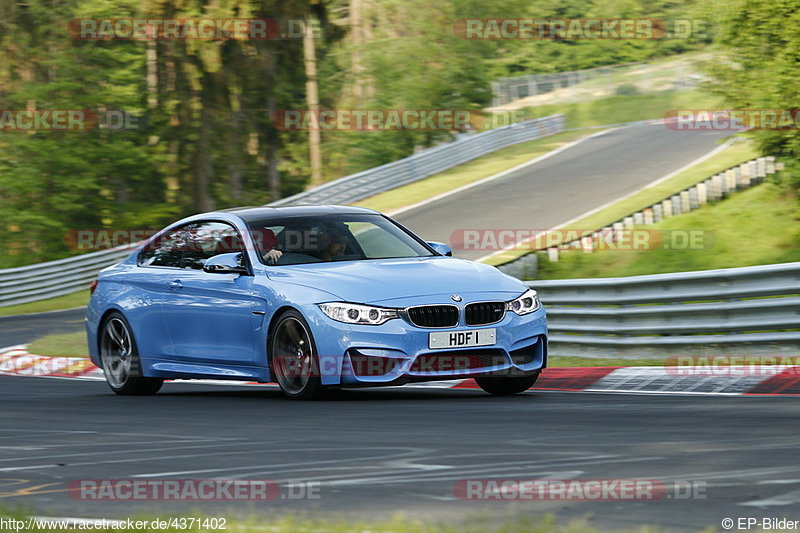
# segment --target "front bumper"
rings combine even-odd
[[[545,310],[543,308],[522,317],[508,311],[500,322],[483,326],[467,326],[463,324],[447,329],[417,327],[401,318],[390,320],[378,326],[344,324],[329,318],[315,305],[301,309],[311,325],[319,358],[322,384],[350,386],[394,384],[413,381],[442,380],[486,376],[516,376],[537,373],[547,365],[547,334]],[[440,349],[429,349],[429,333],[436,331],[454,332],[494,327],[496,332],[495,343],[489,346]]]

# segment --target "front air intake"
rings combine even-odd
[[[419,327],[438,328],[453,327],[459,324],[459,312],[457,307],[453,305],[431,305],[429,306],[421,306],[411,307],[407,309],[407,315],[409,322]]]
[[[466,305],[465,311],[465,321],[468,326],[474,326],[485,325],[499,322],[504,317],[505,311],[505,302],[479,302]]]

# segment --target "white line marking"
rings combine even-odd
[[[737,504],[741,506],[762,507],[785,506],[800,503],[800,490],[797,490],[768,498],[757,500],[753,500]]]
[[[450,196],[495,180],[517,171],[526,167],[540,162],[556,155],[581,143],[610,132],[618,128],[611,128],[583,137],[535,158],[511,168],[482,179],[434,196],[416,203],[393,210],[387,211],[385,215],[393,217],[399,214],[407,212],[440,200]]]
[[[260,468],[268,468],[272,466],[284,468],[294,466],[300,466],[357,461],[387,459],[397,459],[406,456],[412,456],[431,451],[426,449],[406,448],[368,447],[366,448],[362,447],[358,450],[374,450],[397,449],[407,451],[386,455],[382,455],[374,457],[361,457],[350,459],[337,459],[329,460],[309,461],[294,463],[287,463],[272,465],[251,465],[240,467],[232,467],[182,471],[165,472],[134,475],[130,477],[139,478],[166,477],[180,475],[191,475],[246,470]],[[335,448],[314,448],[310,449],[304,448],[301,450],[331,450],[335,451],[348,450],[352,448],[346,448],[339,447]],[[298,452],[297,448],[285,449],[279,451],[294,452]],[[276,451],[271,449],[270,454]]]
[[[697,165],[712,157],[730,146],[736,140],[730,139],[713,150],[678,169],[636,190],[610,201],[549,229],[552,230],[559,229],[572,224],[583,218],[590,216],[615,204],[633,196],[645,189],[653,187],[692,167]],[[535,236],[519,241],[508,247],[496,251],[479,258],[476,261],[482,262],[496,256],[518,248],[526,242],[535,239]],[[545,233],[544,231],[536,235]]]

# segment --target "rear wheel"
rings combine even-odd
[[[476,383],[487,393],[497,396],[504,396],[516,394],[526,391],[534,385],[538,378],[539,373],[527,376],[513,377],[483,377],[475,378]]]
[[[276,380],[284,395],[291,399],[308,400],[320,398],[325,390],[321,383],[318,359],[314,342],[309,326],[301,314],[294,310],[287,310],[278,317],[273,326],[270,336],[270,342],[268,354],[270,371],[274,380]]]
[[[111,389],[116,393],[122,395],[146,395],[155,394],[162,387],[163,379],[144,377],[141,372],[141,365],[134,337],[127,321],[121,313],[113,312],[104,321],[100,331],[99,340],[99,351],[106,379]]]

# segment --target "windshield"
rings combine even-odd
[[[304,216],[263,219],[249,222],[249,227],[262,262],[269,265],[281,265],[393,258],[424,257],[435,255],[416,238],[391,221],[380,215],[364,214],[344,214],[338,215]]]

